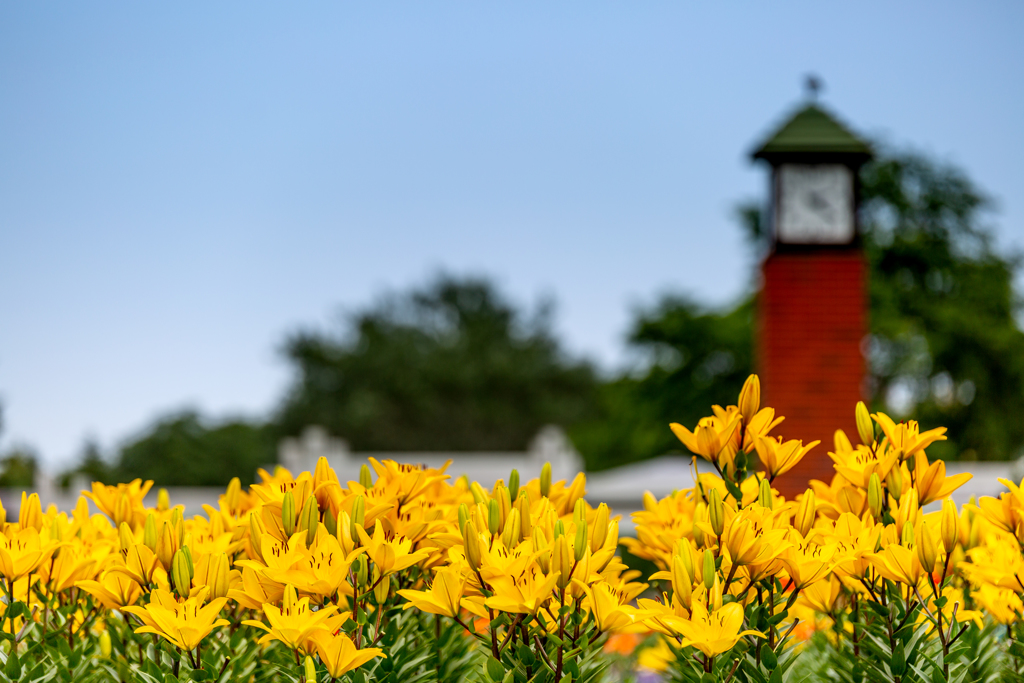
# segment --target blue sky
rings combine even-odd
[[[800,101],[803,74],[817,72],[827,82],[823,101],[862,133],[960,165],[998,201],[993,220],[1004,248],[1024,248],[1024,40],[1024,5],[1017,3],[496,3],[74,3],[0,3],[0,395],[6,420],[0,443],[29,442],[54,466],[72,459],[88,435],[109,449],[169,410],[193,405],[213,417],[265,414],[280,397],[289,375],[277,352],[283,337],[300,326],[329,327],[385,290],[422,282],[438,269],[491,275],[520,303],[556,296],[559,328],[571,349],[611,367],[624,361],[622,338],[632,310],[665,291],[686,292],[715,305],[733,301],[750,288],[753,263],[730,214],[736,200],[763,195],[767,174],[746,159],[751,146]]]

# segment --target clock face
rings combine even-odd
[[[779,242],[790,244],[845,244],[853,240],[855,230],[852,171],[849,167],[839,164],[783,164],[777,170],[777,187],[778,206],[776,216],[776,234]]]

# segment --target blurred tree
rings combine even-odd
[[[97,481],[107,484],[114,484],[120,482],[121,478],[116,467],[104,458],[96,441],[90,438],[85,441],[81,454],[77,458],[78,464],[72,469],[62,472],[58,478],[61,486],[66,488],[71,485],[73,477],[80,475],[90,482]]]
[[[983,221],[990,203],[961,171],[914,154],[889,154],[864,167],[861,178],[863,196],[862,233],[870,270],[870,336],[867,351],[874,407],[930,425],[947,425],[949,440],[935,445],[929,451],[942,458],[1006,459],[1019,456],[1024,442],[1024,421],[1017,416],[1024,404],[1024,334],[1018,324],[1019,300],[1012,289],[1020,259],[995,252],[992,231]],[[571,434],[592,464],[603,467],[681,449],[666,425],[676,420],[692,427],[700,416],[710,414],[710,404],[734,402],[745,375],[752,370],[752,301],[744,301],[732,310],[710,312],[684,300],[665,298],[651,309],[638,314],[629,343],[647,359],[644,372],[616,380],[602,388],[599,419],[578,426]],[[759,204],[748,203],[739,208],[740,221],[759,254],[767,248],[768,233]]]
[[[266,425],[232,421],[211,427],[206,426],[195,412],[186,412],[161,419],[146,434],[122,447],[115,463],[115,474],[122,482],[136,478],[151,479],[159,485],[204,486],[224,486],[235,476],[239,476],[244,486],[254,480],[257,468],[276,461],[276,441],[272,434],[272,429]]]
[[[37,468],[37,456],[31,449],[21,446],[15,446],[0,458],[0,487],[7,487],[19,489],[28,489],[34,487]]]
[[[671,452],[680,452],[683,448],[668,428],[670,421],[691,425],[709,413],[711,404],[734,402],[752,366],[752,302],[748,300],[725,312],[710,311],[686,298],[666,296],[651,309],[638,311],[627,341],[639,360],[638,369],[600,387],[598,414],[570,431],[570,436],[586,460],[589,469],[602,469]]]
[[[949,440],[930,449],[937,456],[1002,460],[1019,456],[1024,442],[1024,421],[1018,417],[1024,405],[1024,335],[1019,326],[1020,302],[1013,289],[1020,262],[1018,255],[1007,256],[994,251],[992,231],[983,220],[991,204],[963,172],[914,154],[883,158],[863,171],[865,249],[870,262],[871,336],[869,363],[877,404],[932,425],[947,425]]]
[[[587,415],[593,405],[597,381],[591,365],[569,358],[557,341],[551,328],[551,306],[542,304],[530,317],[517,310],[486,280],[442,275],[422,288],[387,297],[374,306],[353,315],[344,334],[335,336],[305,330],[289,339],[284,350],[295,370],[295,380],[278,416],[282,434],[298,434],[305,426],[316,423],[348,441],[355,450],[521,450],[545,424],[571,425]]]

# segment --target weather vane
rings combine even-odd
[[[819,93],[823,88],[824,84],[821,78],[814,74],[808,74],[805,78],[804,84],[806,93],[812,101],[817,101]]]

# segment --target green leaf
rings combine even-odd
[[[12,650],[8,657],[4,670],[5,675],[12,680],[17,680],[22,676],[22,671],[19,658],[16,652]]]
[[[769,671],[772,671],[776,669],[778,665],[778,659],[774,651],[768,647],[763,647],[761,654],[761,658],[765,668]]]
[[[191,671],[189,675],[192,680],[197,681],[204,681],[208,680],[211,676],[210,672],[203,669],[196,669]]]
[[[491,657],[486,660],[485,671],[490,679],[496,683],[500,683],[505,675],[505,670],[501,662]]]
[[[902,642],[897,642],[897,643],[893,650],[890,660],[890,668],[894,676],[902,676],[906,671],[906,660],[904,650],[904,646]]]

